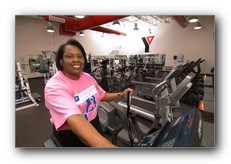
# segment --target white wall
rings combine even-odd
[[[209,73],[211,68],[215,63],[215,57],[214,20],[214,16],[201,16],[200,19],[203,29],[196,31],[192,29],[192,25],[186,28],[183,28],[174,21],[168,24],[160,24],[157,28],[153,29],[155,37],[151,44],[149,49],[151,53],[163,53],[167,55],[166,60],[166,65],[177,66],[173,59],[173,56],[183,52],[185,60],[196,60],[199,58],[205,59],[205,61],[202,65],[202,72]],[[15,35],[15,44],[16,62],[20,62],[23,64],[28,64],[28,55],[33,54],[41,54],[41,51],[48,50],[57,50],[59,46],[66,41],[69,37],[59,35],[58,28],[58,24],[52,23],[55,29],[55,33],[47,33],[46,30],[48,23],[42,19],[34,19],[16,18]],[[82,43],[85,49],[87,54],[91,53],[93,55],[109,55],[110,51],[117,50],[122,54],[129,54],[144,53],[144,44],[140,38],[149,35],[143,31],[145,29],[139,26],[140,32],[139,34],[135,34],[130,27],[125,30],[121,28],[117,30],[127,33],[127,37],[106,34],[102,38],[102,33],[90,30],[85,30],[86,36],[81,38],[77,35],[73,36]],[[41,76],[40,74],[29,72],[29,67],[26,67],[26,72],[29,78]]]
[[[58,30],[58,24],[53,23],[52,25],[54,26],[56,32],[54,33],[50,33],[46,32],[46,29],[48,25],[48,23],[42,19],[35,19],[31,17],[27,18],[23,18],[19,17],[21,18],[16,18],[15,27],[15,60],[16,62],[20,62],[22,64],[26,64],[26,67],[25,67],[28,78],[38,77],[43,75],[36,73],[32,73],[29,71],[29,67],[28,63],[29,55],[38,54],[42,54],[41,51],[51,50],[52,51],[58,49],[59,45],[65,42],[69,37],[59,35]]]
[[[203,30],[192,30],[193,26],[190,24],[187,28],[183,28],[179,26],[176,22],[162,26],[160,32],[157,36],[155,42],[152,46],[152,50],[155,52],[163,53],[167,54],[167,58],[166,65],[175,65],[173,58],[173,56],[183,52],[185,59],[185,61],[190,60],[188,61],[196,60],[199,58],[205,59],[201,66],[202,68],[202,72],[206,72],[206,73],[210,72],[211,67],[215,65],[215,40],[214,35],[215,31],[214,16],[201,16],[200,21],[203,27]]]
[[[173,60],[173,55],[184,54],[184,63],[188,61],[194,61],[201,58],[206,60],[201,64],[202,72],[206,73],[210,73],[210,69],[215,65],[215,37],[214,39],[215,27],[214,16],[200,16],[200,22],[204,28],[201,30],[193,30],[193,24],[189,24],[188,28],[182,28],[175,20],[168,24],[161,24],[156,28],[154,33],[155,37],[150,46],[149,52],[154,53],[166,54],[166,65],[171,66],[175,66],[180,63],[178,63]],[[105,35],[103,38],[101,37],[102,33],[97,34],[96,32],[87,30],[89,31],[85,37],[77,37],[78,40],[82,42],[85,48],[87,53],[90,53],[94,55],[107,55],[113,50],[119,50],[120,54],[129,54],[144,53],[144,45],[141,38],[149,35],[143,31],[140,33],[135,35],[134,31],[126,31],[127,36]]]

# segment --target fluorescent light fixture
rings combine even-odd
[[[75,15],[75,17],[79,19],[82,19],[86,16],[79,16]]]
[[[137,23],[135,23],[135,26],[133,30],[139,30],[137,26]]]
[[[47,32],[52,33],[56,32],[55,31],[52,25],[51,26],[51,22],[48,23]]]
[[[120,25],[120,22],[117,20],[116,20],[111,24],[114,25]]]
[[[194,27],[195,30],[198,30],[202,28],[201,24],[198,22],[197,23]]]
[[[199,21],[199,18],[197,16],[193,16],[189,18],[189,22],[191,23],[194,23]]]
[[[82,31],[80,31],[79,35],[81,36],[85,36],[84,32]]]

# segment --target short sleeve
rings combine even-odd
[[[72,95],[68,90],[61,86],[56,86],[55,88],[49,85],[45,87],[45,104],[48,109],[49,109],[51,116],[52,122],[55,126],[57,130],[58,129],[65,123],[67,118],[72,115],[77,114],[81,114],[81,112],[77,105],[76,106],[74,98]]]

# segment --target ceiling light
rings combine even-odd
[[[137,26],[137,23],[135,23],[135,26],[133,30],[139,30]]]
[[[201,24],[198,22],[197,23],[194,27],[195,30],[198,30],[202,28]]]
[[[51,33],[55,32],[53,26],[52,27],[51,22],[47,23],[49,24],[47,28],[47,32]]]
[[[82,19],[86,16],[79,16],[75,15],[75,17],[79,19]]]
[[[80,31],[79,36],[85,36],[84,32],[82,31]]]
[[[120,22],[117,20],[113,22],[112,25],[120,25]]]
[[[199,18],[196,16],[191,16],[193,17],[189,17],[189,21],[190,23],[194,23],[199,21]]]

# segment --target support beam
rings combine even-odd
[[[119,35],[126,35],[126,34],[121,32],[110,29],[109,29],[102,27],[98,27],[101,25],[117,20],[118,20],[128,16],[127,15],[117,16],[87,16],[83,19],[77,19],[69,17],[63,16],[53,16],[49,15],[51,16],[43,16],[43,18],[47,21],[51,21],[66,25],[63,27],[66,31],[79,32],[85,30],[91,29],[93,30],[102,32],[107,33]]]

